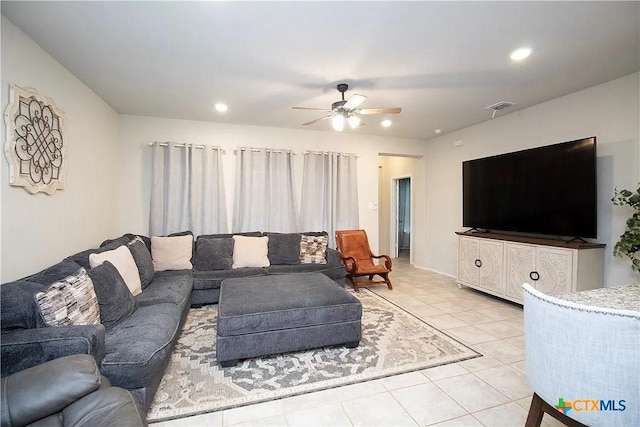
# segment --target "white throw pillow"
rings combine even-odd
[[[126,245],[122,245],[116,249],[99,253],[93,253],[89,255],[89,261],[92,268],[96,267],[107,261],[111,262],[116,268],[122,277],[126,285],[134,296],[140,294],[142,290],[141,282],[137,266],[131,253]]]
[[[191,260],[193,248],[193,235],[185,235],[183,236],[160,237],[156,236],[151,237],[151,254],[155,271],[192,269],[192,265]]]
[[[235,269],[247,267],[269,267],[270,263],[268,257],[268,237],[258,237],[236,236],[234,234],[233,262],[232,269]]]

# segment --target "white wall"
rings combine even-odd
[[[612,257],[612,249],[620,234],[624,231],[625,223],[632,211],[612,206],[610,201],[614,187],[636,189],[640,178],[640,73],[631,75],[510,114],[428,141],[426,145],[427,197],[426,263],[428,268],[454,275],[456,271],[456,237],[454,232],[462,229],[462,161],[497,154],[593,136],[597,136],[598,200],[598,241],[607,245],[605,252],[605,285],[609,286],[639,281],[638,275],[632,272],[628,259]],[[463,140],[463,147],[454,147],[453,142]]]
[[[2,65],[1,88],[2,110],[7,108],[9,97],[9,84],[13,83],[23,87],[33,87],[42,95],[52,98],[65,115],[66,128],[63,136],[67,145],[67,168],[65,188],[50,195],[42,194],[30,195],[23,188],[9,186],[9,168],[5,158],[0,161],[1,165],[1,280],[5,282],[36,272],[59,261],[65,256],[96,245],[116,232],[117,192],[114,170],[118,147],[117,143],[118,115],[94,93],[51,57],[8,20],[2,17],[1,30],[1,55]],[[4,121],[1,130],[3,147],[6,141]]]
[[[128,173],[121,175],[119,191],[121,204],[119,223],[121,231],[148,233],[151,162],[151,149],[147,144],[156,141],[167,141],[222,146],[226,151],[223,160],[225,187],[229,212],[229,224],[231,224],[235,173],[235,156],[232,148],[243,146],[290,149],[299,154],[295,156],[295,174],[299,200],[302,182],[303,152],[307,150],[332,151],[358,154],[358,184],[360,227],[367,230],[373,251],[378,248],[378,211],[369,209],[369,203],[378,203],[378,154],[383,152],[397,154],[420,155],[424,149],[424,141],[369,136],[351,132],[342,133],[306,130],[298,130],[155,118],[135,116],[121,116],[120,126],[121,153],[118,168]],[[424,179],[415,181],[416,190],[424,195]],[[424,252],[424,247],[415,250]],[[416,201],[423,204],[423,199]]]

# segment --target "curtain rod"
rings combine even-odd
[[[195,145],[194,145],[193,148],[198,149],[204,149],[209,147],[214,150],[219,150],[222,154],[226,154],[226,150],[218,146]],[[187,144],[181,143],[177,144],[175,144],[175,147],[181,148],[185,148]],[[169,145],[168,143],[157,143],[159,146],[165,147]],[[154,146],[156,143],[150,142],[147,146]]]
[[[304,151],[303,154],[313,154],[317,155],[334,154],[333,152],[323,151]],[[347,156],[345,157],[355,156],[357,159],[360,156],[354,153],[334,153],[341,156]]]
[[[259,152],[263,149],[250,147],[234,147],[233,150],[234,154],[237,154],[237,151],[245,151],[250,150],[253,152]],[[297,153],[291,150],[277,149],[267,149],[264,149],[267,152],[278,153],[284,153],[297,154]]]

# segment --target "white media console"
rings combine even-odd
[[[561,294],[603,287],[604,257],[604,244],[577,242],[486,233],[470,233],[458,232],[458,252],[457,283],[509,300],[523,304],[522,284],[526,282],[547,295]]]

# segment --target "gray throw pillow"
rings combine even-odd
[[[145,289],[153,279],[155,272],[151,255],[145,243],[138,237],[137,237],[127,245],[132,255],[138,270],[141,282],[142,289]]]
[[[128,317],[137,309],[138,305],[137,301],[131,293],[120,274],[113,264],[105,260],[104,263],[88,271],[89,276],[93,282],[94,288],[100,308],[100,318],[102,323],[106,329],[110,329],[120,321]]]
[[[228,270],[232,269],[233,261],[234,242],[232,238],[198,238],[196,244],[195,269],[200,271],[221,270]]]
[[[301,235],[297,233],[287,233],[283,234],[268,234],[268,257],[271,265],[296,265],[301,263],[300,252],[300,247]]]

